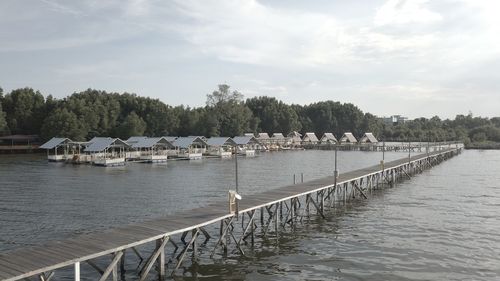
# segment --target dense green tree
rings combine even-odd
[[[2,104],[4,110],[6,114],[6,120],[11,132],[17,134],[21,134],[38,133],[46,116],[45,103],[44,97],[41,93],[30,88],[23,88],[14,90],[4,96]]]
[[[391,141],[434,141],[461,140],[467,143],[490,141],[500,142],[500,117],[491,118],[475,117],[471,114],[465,115],[458,115],[452,120],[442,120],[436,116],[432,118],[419,118],[399,124],[385,124],[377,117],[369,113],[364,113],[353,104],[325,101],[302,106],[295,104],[289,105],[272,97],[255,97],[243,101],[243,95],[237,91],[232,91],[228,85],[219,85],[217,89],[207,96],[207,103],[205,107],[192,108],[182,106],[172,107],[156,99],[138,96],[132,93],[112,93],[91,89],[76,93],[62,99],[56,99],[49,95],[46,99],[39,92],[29,88],[16,89],[5,95],[0,87],[0,134],[14,133],[27,134],[39,134],[45,139],[55,136],[65,136],[78,140],[90,139],[95,136],[116,136],[124,138],[134,135],[162,136],[167,135],[185,136],[189,135],[220,136],[234,136],[249,132],[287,133],[291,131],[314,132],[319,136],[325,132],[333,132],[337,137],[348,131],[360,136],[365,132],[373,132],[380,140]]]
[[[58,108],[52,112],[50,116],[45,119],[43,123],[44,123],[41,129],[41,134],[42,138],[48,139],[52,137],[66,137],[78,141],[85,141],[88,131],[88,127],[79,119],[75,113],[71,112],[64,108]]]
[[[0,136],[7,134],[9,130],[8,129],[6,118],[5,119],[6,115],[2,108],[3,90],[0,86]]]
[[[217,90],[213,91],[211,95],[207,95],[207,114],[213,115],[217,121],[216,131],[216,135],[225,136],[234,136],[241,135],[245,132],[251,130],[250,125],[253,117],[251,111],[243,102],[243,95],[237,91],[231,91],[229,86],[224,84],[219,85]]]
[[[114,135],[123,139],[127,139],[132,136],[142,136],[146,130],[146,126],[147,126],[146,122],[133,111],[128,114],[115,130]]]
[[[247,107],[251,110],[254,117],[257,122],[254,126],[260,132],[267,132],[271,133],[278,132],[284,133],[285,135],[292,131],[297,131],[301,129],[301,125],[298,119],[298,115],[292,107],[272,97],[261,96],[247,99],[246,103]]]

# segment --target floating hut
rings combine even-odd
[[[306,132],[303,138],[302,141],[303,144],[318,144],[319,141],[315,133],[309,132],[307,134]]]
[[[286,139],[282,133],[273,133],[271,139],[272,143],[277,145],[282,146],[285,144],[286,140]]]
[[[374,144],[378,143],[378,141],[375,136],[370,132],[366,132],[362,137],[359,142],[361,143],[365,143]]]
[[[346,131],[339,141],[343,144],[352,144],[357,143],[357,140],[352,133]]]
[[[131,146],[124,141],[118,138],[100,137],[96,137],[89,141],[90,144],[85,148],[84,152],[90,155],[92,164],[99,166],[119,166],[125,164],[125,154],[126,150]]]
[[[338,141],[333,134],[334,133],[324,133],[320,140],[320,143],[323,144],[336,144]]]
[[[206,141],[202,138],[198,136],[191,136],[187,137],[180,137],[176,139],[173,143],[175,149],[174,156],[181,158],[186,158],[190,160],[201,159],[204,151],[205,151],[208,145]]]
[[[236,144],[237,145],[237,149],[236,150],[237,154],[248,156],[254,156],[255,154],[256,149],[260,149],[260,144],[258,140],[255,137],[251,136],[238,136],[233,138],[233,140]]]
[[[164,137],[152,138],[146,138],[141,139],[132,145],[132,149],[139,152],[139,159],[146,162],[151,163],[156,163],[167,162],[168,154],[170,150],[174,149],[174,145]]]
[[[208,147],[207,152],[208,155],[221,157],[222,158],[227,158],[232,156],[232,148],[236,146],[236,144],[233,139],[232,139],[228,137],[212,137],[207,140]]]
[[[126,152],[126,159],[129,160],[135,160],[140,159],[141,153],[139,149],[133,149],[131,150]],[[144,136],[133,136],[131,137],[125,141],[128,144],[132,147],[140,141],[141,141],[148,138]]]
[[[70,154],[70,146],[71,140],[67,138],[60,138],[54,137],[39,147],[41,149],[45,149],[47,152],[47,158],[49,162],[62,162],[72,158],[73,157],[73,153]]]
[[[267,147],[270,146],[271,142],[271,140],[268,134],[269,133],[258,133],[257,138],[256,138],[259,143],[263,146],[262,148],[266,150],[270,148]]]

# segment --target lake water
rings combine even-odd
[[[291,232],[283,233],[278,245],[264,243],[245,259],[235,254],[224,260],[215,261],[203,258],[190,268],[191,272],[178,280],[498,280],[500,273],[500,194],[500,151],[466,151],[461,154],[393,188],[374,193],[369,200],[355,202],[345,207],[330,211],[326,220],[314,219]],[[0,155],[0,251],[108,228],[112,226],[139,221],[202,205],[227,197],[227,190],[234,187],[234,160],[210,159],[199,161],[172,161],[166,165],[132,164],[118,168],[102,168],[83,165],[78,166],[47,163],[42,156],[24,155],[18,156]],[[309,180],[332,174],[334,151],[289,151],[263,154],[254,158],[239,158],[240,190],[243,195],[293,183],[293,174],[304,173],[304,179]],[[340,172],[377,164],[381,158],[380,152],[338,152]],[[407,153],[386,153],[387,160],[405,157]],[[63,281],[69,274],[57,275]]]

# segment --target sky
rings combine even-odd
[[[204,106],[207,95],[224,83],[248,97],[265,95],[275,97],[287,103],[307,104],[327,100],[353,103],[362,110],[380,116],[399,114],[412,118],[437,116],[453,119],[458,113],[487,117],[500,116],[500,1],[472,0],[373,0],[369,1],[335,0],[265,0],[88,0],[74,1],[52,0],[1,0],[0,5],[0,85],[5,92],[22,87],[31,87],[59,98],[90,88],[116,92],[126,92],[157,98],[170,105]]]

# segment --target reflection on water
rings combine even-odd
[[[291,231],[284,233],[277,245],[273,240],[265,241],[245,258],[234,253],[224,260],[203,258],[191,267],[184,277],[175,277],[180,280],[433,280],[497,280],[500,275],[500,237],[500,223],[498,216],[500,205],[498,166],[500,162],[500,151],[467,151],[393,188],[373,194],[370,200],[356,202],[344,208],[330,211],[325,221],[315,217]],[[8,156],[0,155],[0,249],[7,249],[116,225],[172,213],[179,209],[189,209],[226,196],[226,191],[234,185],[234,161],[214,159],[197,162],[180,161],[161,165],[131,164],[126,167],[109,169],[86,166],[54,165],[32,156]],[[292,183],[294,174],[304,173],[306,181],[332,173],[333,151],[298,151],[294,152],[266,153],[259,157],[239,161],[241,191],[246,194]],[[380,160],[380,153],[366,152],[341,152],[339,156],[340,172],[375,164]],[[386,159],[405,157],[404,153],[387,153]]]

